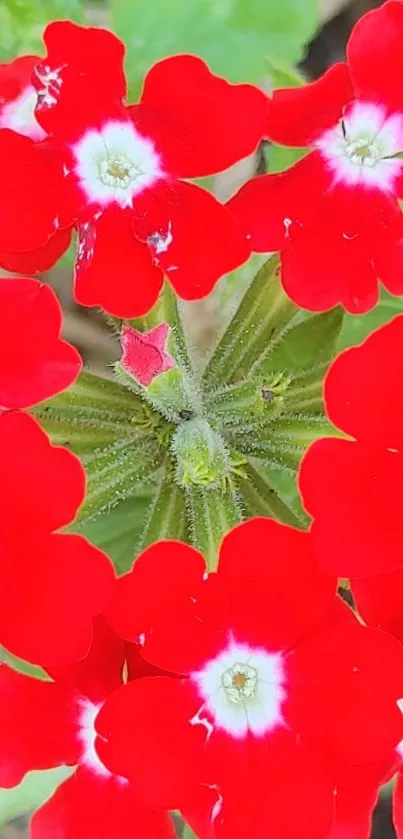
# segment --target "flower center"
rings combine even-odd
[[[234,703],[244,702],[246,700],[252,699],[255,695],[258,682],[258,674],[256,669],[248,664],[237,663],[225,670],[222,676],[222,684],[229,700]]]
[[[376,141],[363,137],[348,141],[347,136],[346,138],[345,152],[353,164],[364,166],[374,167],[382,158],[382,151],[379,147]]]
[[[100,178],[105,185],[123,188],[126,188],[143,173],[142,169],[131,161],[122,155],[117,155],[113,156],[108,156],[101,161],[99,169]]]

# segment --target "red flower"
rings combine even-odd
[[[0,406],[9,409],[24,408],[35,404],[69,387],[75,380],[80,372],[82,365],[81,357],[75,348],[60,338],[61,322],[61,309],[54,292],[48,287],[35,280],[34,279],[0,279]]]
[[[162,323],[148,331],[141,332],[124,323],[121,332],[121,343],[123,351],[120,363],[123,369],[144,386],[148,386],[155,377],[166,371],[175,367],[175,360],[167,353],[165,348],[169,333],[169,324]]]
[[[157,300],[165,272],[180,296],[186,299],[200,298],[210,292],[218,278],[248,259],[250,249],[228,210],[208,192],[184,179],[207,176],[222,170],[254,151],[262,135],[267,113],[267,99],[261,91],[249,85],[233,85],[213,75],[201,59],[187,55],[171,57],[155,65],[147,75],[139,105],[124,107],[123,45],[111,33],[78,27],[68,22],[56,22],[47,27],[45,38],[48,54],[33,74],[39,97],[36,117],[50,137],[39,145],[10,131],[0,132],[0,175],[2,183],[0,214],[0,247],[24,252],[41,247],[55,230],[78,226],[78,243],[75,296],[83,305],[102,305],[107,311],[126,318],[146,313]]]
[[[365,577],[395,570],[403,566],[403,525],[401,509],[401,490],[403,479],[403,393],[400,385],[403,375],[403,317],[399,316],[372,334],[361,346],[344,351],[332,364],[325,381],[325,400],[328,417],[339,428],[354,439],[320,439],[310,447],[301,464],[299,482],[306,510],[313,516],[312,535],[321,566],[332,574],[350,578]]]
[[[146,810],[136,797],[132,785],[122,778],[112,775],[100,760],[95,750],[95,719],[109,693],[122,684],[122,673],[125,656],[124,644],[109,630],[102,618],[97,618],[93,645],[86,661],[60,668],[53,668],[48,671],[55,682],[43,681],[22,675],[5,665],[0,665],[0,784],[4,787],[14,787],[29,770],[50,768],[64,765],[77,766],[75,772],[34,815],[31,822],[30,836],[34,839],[54,838],[65,839],[174,839],[173,827],[168,815]]]
[[[26,136],[39,143],[46,137],[46,133],[36,120],[34,113],[37,100],[36,91],[31,81],[33,69],[41,59],[36,56],[22,56],[9,63],[0,64],[0,128],[7,128]],[[4,249],[0,253],[0,265],[7,270],[17,273],[42,273],[52,266],[66,250],[70,244],[71,234],[70,230],[63,230],[54,234],[46,244],[34,251],[26,252],[10,252]]]
[[[66,449],[52,446],[46,435],[32,417],[18,412],[9,412],[0,416],[1,507],[0,520],[0,643],[18,656],[42,665],[67,663],[85,657],[92,640],[92,618],[106,609],[114,587],[114,571],[106,555],[90,544],[81,536],[55,532],[73,520],[85,494],[85,476],[80,461]]]
[[[389,0],[378,9],[365,15],[355,26],[347,47],[348,64],[336,64],[319,80],[297,89],[276,91],[272,97],[266,131],[268,138],[282,145],[311,148],[310,153],[284,173],[259,177],[246,184],[230,202],[229,207],[246,231],[252,250],[259,252],[280,250],[282,254],[282,281],[286,292],[296,304],[312,311],[322,311],[340,303],[350,312],[356,313],[370,310],[378,300],[378,278],[392,294],[403,294],[403,221],[397,199],[403,196],[402,160],[397,155],[403,151],[403,94],[400,79],[402,73],[403,5],[399,0]]]
[[[96,721],[98,754],[111,770],[135,780],[136,788],[150,804],[171,808],[185,807],[200,784],[215,792],[210,813],[217,838],[271,835],[284,839],[300,835],[302,825],[309,827],[309,836],[322,839],[331,825],[337,776],[334,761],[349,765],[387,759],[403,735],[403,718],[397,705],[403,686],[403,650],[395,640],[382,632],[361,626],[335,595],[335,580],[321,572],[314,560],[310,535],[265,519],[254,519],[234,529],[223,541],[217,573],[207,573],[202,555],[182,543],[160,542],[145,551],[129,574],[119,580],[117,594],[107,615],[112,625],[125,638],[141,641],[144,659],[177,675],[142,679],[120,689],[109,698]]]

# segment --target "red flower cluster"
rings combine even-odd
[[[119,581],[107,556],[80,536],[66,533],[85,496],[85,473],[78,459],[66,449],[53,446],[34,418],[22,411],[72,385],[82,368],[79,354],[61,338],[61,311],[54,293],[34,279],[1,279],[0,284],[0,591],[0,643],[13,653],[46,668],[48,680],[32,679],[0,664],[0,786],[15,786],[28,770],[68,765],[76,771],[32,819],[32,839],[174,839],[169,810],[179,810],[201,839],[297,839],[368,839],[371,814],[380,784],[398,771],[394,820],[403,838],[403,529],[399,498],[403,480],[402,379],[403,371],[403,315],[334,361],[325,382],[326,413],[342,435],[314,443],[299,471],[301,494],[313,521],[309,533],[256,517],[229,532],[221,545],[217,571],[208,572],[201,553],[180,542],[159,542],[149,547]],[[77,231],[75,299],[127,318],[145,314],[157,300],[165,274],[181,298],[194,299],[209,294],[219,277],[246,261],[251,251],[281,251],[283,286],[295,303],[319,311],[341,302],[351,312],[365,311],[376,303],[378,278],[394,293],[403,293],[402,210],[403,96],[398,74],[403,68],[403,2],[390,0],[358,23],[348,44],[348,64],[338,64],[316,83],[268,97],[251,85],[233,85],[213,75],[201,59],[186,55],[166,59],[149,70],[139,104],[127,106],[123,44],[109,32],[57,21],[45,30],[46,57],[26,56],[0,68],[0,264],[14,271],[34,273],[47,269],[69,245],[73,228]],[[259,177],[246,184],[227,206],[187,179],[215,174],[255,150],[262,138],[311,149],[289,172]],[[166,350],[170,327],[164,322],[145,333],[123,324],[121,368],[144,386],[176,363]],[[349,577],[356,610],[350,609],[337,595],[338,577]]]
[[[389,0],[380,8],[364,16],[355,27],[347,47],[348,64],[337,64],[316,82],[296,89],[275,91],[270,101],[265,136],[278,144],[307,148],[310,152],[286,172],[257,178],[247,183],[230,202],[229,207],[244,227],[253,251],[261,252],[281,250],[282,280],[286,293],[299,305],[312,311],[322,311],[340,303],[351,313],[363,312],[373,307],[378,299],[378,278],[392,294],[403,294],[403,218],[398,202],[403,195],[402,167],[403,137],[403,93],[400,80],[403,69],[403,5],[400,0]]]
[[[43,681],[23,675],[4,665],[0,668],[0,782],[2,787],[13,787],[30,769],[43,769],[65,765],[77,767],[74,773],[36,813],[31,822],[31,839],[58,837],[62,839],[107,839],[139,837],[143,839],[176,839],[169,815],[147,810],[136,795],[134,787],[126,779],[112,774],[99,759],[94,746],[96,718],[107,696],[122,683],[124,664],[128,661],[130,680],[142,674],[136,667],[136,657],[110,629],[101,617],[95,622],[95,633],[91,650],[84,661],[62,667],[51,668],[47,671],[54,681]]]
[[[128,318],[146,313],[157,299],[165,273],[181,296],[190,300],[209,294],[217,279],[246,260],[251,250],[228,210],[206,191],[184,179],[214,174],[254,151],[262,135],[267,115],[267,100],[263,93],[249,85],[232,85],[212,74],[202,60],[192,56],[177,56],[160,62],[148,73],[139,105],[125,106],[126,85],[123,70],[124,49],[120,41],[107,31],[82,28],[67,22],[55,22],[45,30],[46,57],[35,65],[32,79],[38,95],[35,118],[42,131],[41,142],[27,129],[17,134],[21,110],[31,98],[33,89],[27,77],[27,87],[20,93],[21,83],[15,85],[16,96],[3,107],[4,125],[15,130],[0,130],[0,176],[3,182],[0,203],[0,249],[16,252],[15,263],[20,271],[20,258],[29,259],[30,270],[43,270],[51,249],[56,259],[62,240],[66,248],[72,226],[78,230],[75,299],[86,305],[100,305],[113,314]]]
[[[349,435],[349,439],[322,439],[313,444],[304,457],[300,470],[300,487],[307,511],[313,516],[311,531],[316,555],[322,568],[330,573],[349,578],[356,606],[365,622],[394,635],[403,645],[403,527],[400,498],[403,474],[402,393],[400,384],[403,374],[403,316],[399,316],[372,334],[361,346],[347,350],[338,357],[330,368],[325,383],[325,402],[329,419],[342,431]],[[399,836],[403,836],[403,768],[400,769],[394,800],[394,817]],[[401,764],[403,749],[401,745],[394,757]]]

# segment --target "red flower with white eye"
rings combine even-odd
[[[175,835],[172,822],[167,814],[147,810],[136,797],[132,785],[125,779],[112,775],[98,757],[95,748],[95,720],[107,696],[124,681],[122,675],[125,658],[125,646],[100,617],[95,621],[94,641],[88,656],[84,661],[61,668],[51,668],[47,671],[54,681],[42,681],[18,673],[6,665],[0,665],[0,786],[9,788],[18,784],[27,771],[67,765],[76,767],[74,774],[59,787],[54,794],[32,817],[30,829],[31,839],[43,839],[47,837],[62,839],[139,839],[174,839]]]
[[[139,105],[124,107],[123,44],[110,33],[79,27],[67,22],[51,23],[44,35],[48,53],[32,76],[38,92],[37,119],[50,138],[39,145],[10,131],[0,132],[0,176],[2,184],[0,211],[0,247],[24,252],[41,247],[55,230],[78,227],[75,297],[82,305],[99,305],[116,316],[131,317],[145,314],[157,300],[165,273],[179,295],[186,299],[197,299],[209,293],[218,279],[248,259],[251,250],[229,211],[210,193],[185,179],[216,174],[255,150],[261,138],[267,114],[267,97],[251,85],[233,85],[213,75],[201,59],[188,55],[171,57],[156,64],[146,77]]]
[[[361,625],[335,595],[335,580],[321,572],[314,559],[310,535],[265,519],[254,519],[234,529],[223,541],[217,573],[207,573],[203,557],[191,547],[175,542],[159,542],[143,553],[130,573],[118,581],[117,593],[108,612],[108,620],[124,638],[141,641],[143,658],[177,676],[149,677],[119,689],[106,702],[96,721],[98,753],[110,770],[130,778],[148,803],[169,808],[186,807],[199,784],[213,791],[210,813],[216,836],[272,835],[284,839],[301,835],[301,825],[309,827],[309,836],[322,839],[332,822],[338,775],[334,762],[349,766],[387,759],[402,737],[403,719],[397,705],[403,686],[403,650],[393,637]]]
[[[71,523],[85,497],[85,475],[80,461],[66,449],[52,446],[46,435],[31,416],[17,412],[8,412],[0,415],[0,486],[1,501],[0,522],[0,643],[16,655],[41,665],[63,664],[83,658],[92,644],[93,618],[105,610],[113,593],[115,582],[114,570],[107,556],[80,535],[59,533],[59,529]]]
[[[75,348],[60,338],[62,312],[54,292],[48,287],[35,280],[26,278],[12,279],[0,279],[0,407],[10,409],[19,409],[28,407],[54,395],[70,386],[80,373],[82,366],[81,357]]]
[[[397,200],[403,196],[403,96],[400,80],[402,73],[403,4],[398,0],[389,0],[378,9],[367,13],[355,26],[347,47],[348,64],[336,64],[319,80],[300,88],[276,91],[271,99],[265,135],[281,145],[309,147],[310,153],[286,172],[262,176],[247,183],[227,205],[244,228],[253,251],[281,251],[283,285],[286,292],[297,305],[313,311],[322,311],[341,303],[348,312],[359,313],[371,309],[378,300],[378,278],[392,294],[403,294],[403,220]]]
[[[403,316],[399,316],[370,335],[362,345],[346,350],[338,356],[331,366],[325,380],[324,393],[327,415],[332,423],[351,438],[347,439],[328,438],[315,441],[307,451],[300,466],[299,483],[305,507],[313,519],[312,537],[320,564],[328,572],[342,577],[365,578],[394,571],[403,567],[403,524],[401,510],[401,490],[403,479],[403,395],[401,384],[403,373]]]

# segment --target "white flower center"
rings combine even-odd
[[[204,725],[210,735],[214,727],[222,728],[235,738],[243,738],[250,732],[257,737],[284,724],[281,711],[282,704],[286,696],[284,672],[281,653],[270,653],[264,649],[251,647],[246,644],[237,643],[232,639],[227,647],[215,658],[209,661],[202,670],[192,674],[192,680],[196,686],[202,702],[201,706],[191,723]]]
[[[398,113],[388,116],[384,108],[373,104],[356,102],[347,108],[342,120],[335,126],[324,133],[316,143],[333,174],[335,183],[343,183],[349,185],[360,183],[379,188],[385,191],[394,191],[394,184],[402,169],[403,161],[395,156],[403,151],[403,114]]]
[[[237,663],[225,671],[222,676],[222,683],[230,701],[237,703],[250,699],[255,695],[258,681],[258,673],[251,665]]]
[[[104,207],[114,202],[123,207],[132,207],[134,197],[163,176],[159,157],[151,140],[140,135],[131,122],[110,121],[99,130],[88,130],[72,149],[76,160],[74,171],[88,201],[96,203]]]
[[[36,120],[34,115],[37,99],[36,91],[32,85],[27,85],[16,98],[5,103],[0,109],[0,128],[8,128],[28,137],[36,141],[40,141],[44,139],[46,133]]]

